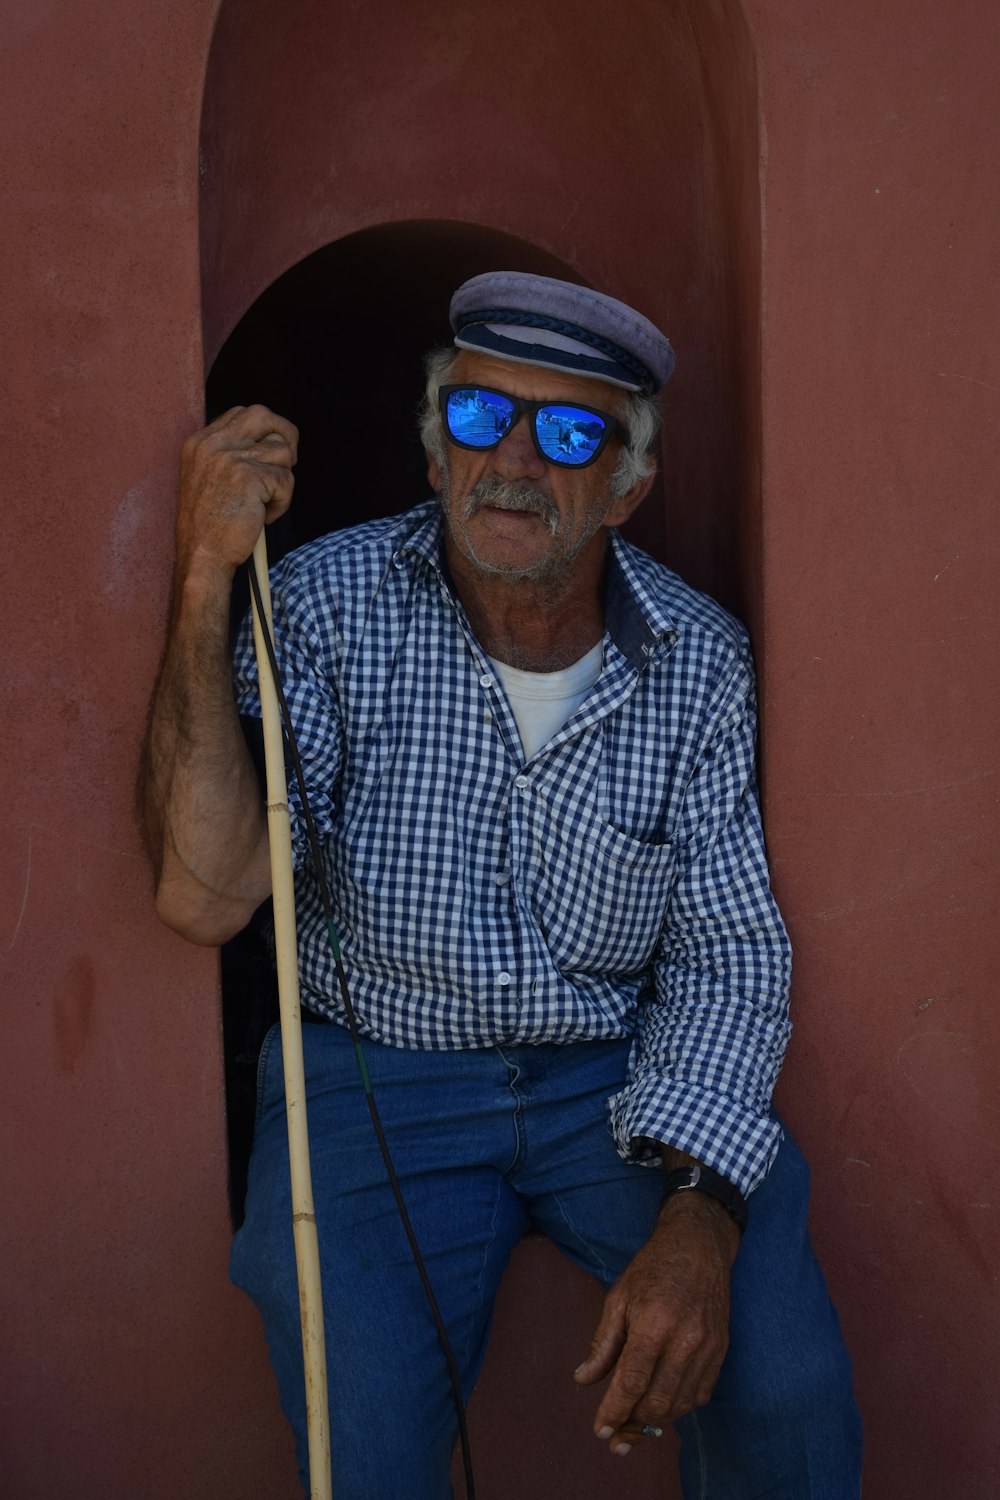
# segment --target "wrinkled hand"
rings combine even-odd
[[[177,525],[177,552],[182,571],[197,561],[232,571],[249,557],[263,525],[272,522],[290,506],[294,481],[291,470],[297,459],[298,430],[292,423],[261,405],[231,408],[203,430],[188,438],[182,449]]]
[[[740,1232],[720,1204],[698,1192],[676,1194],[666,1202],[651,1236],[608,1293],[588,1358],[574,1373],[579,1384],[591,1384],[614,1372],[596,1413],[594,1429],[597,1436],[608,1441],[612,1451],[624,1455],[641,1436],[642,1425],[662,1427],[709,1400],[728,1346],[730,1270],[739,1246]]]

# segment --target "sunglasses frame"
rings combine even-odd
[[[527,414],[532,418],[529,427],[536,450],[543,461],[564,469],[579,470],[589,466],[599,458],[611,436],[616,435],[627,443],[629,430],[613,415],[602,409],[591,407],[583,403],[555,398],[528,400],[516,397],[505,391],[477,383],[464,382],[441,386],[439,393],[439,408],[444,431],[448,441],[468,451],[484,453],[493,451],[513,430],[521,416]],[[581,462],[567,462],[551,457],[542,449],[537,430],[537,414],[545,407],[568,407],[600,418],[606,425],[593,453]],[[493,443],[482,445],[466,443],[453,436],[448,419],[448,402],[451,395],[460,391],[482,392],[487,395],[497,396],[510,403],[514,409],[512,421],[506,432]]]

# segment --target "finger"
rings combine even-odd
[[[574,1379],[581,1385],[592,1384],[607,1375],[613,1367],[625,1343],[626,1333],[624,1310],[613,1298],[613,1294],[609,1294],[605,1301],[602,1315],[592,1341],[590,1352],[574,1372]]]
[[[294,490],[294,476],[290,469],[257,462],[253,466],[263,480],[267,493],[260,498],[263,505],[265,524],[269,524],[275,520],[289,508]]]
[[[296,464],[297,455],[293,447],[277,434],[273,434],[241,450],[241,456],[252,462],[291,468]]]
[[[640,1420],[639,1404],[649,1391],[657,1366],[657,1358],[663,1346],[659,1342],[641,1341],[631,1336],[617,1362],[612,1379],[600,1403],[595,1419],[595,1431],[600,1435],[610,1436],[629,1421]]]
[[[294,476],[289,474],[285,483],[277,487],[271,498],[265,506],[264,519],[266,525],[270,525],[288,510],[291,503],[294,486]]]
[[[648,1399],[639,1403],[629,1422],[624,1422],[613,1430],[609,1427],[598,1428],[597,1436],[607,1440],[610,1452],[624,1458],[637,1444],[661,1437],[675,1418],[669,1405],[664,1410],[660,1410],[661,1403],[650,1394]],[[656,1415],[643,1416],[639,1413],[648,1405]]]
[[[666,1418],[673,1421],[693,1410],[708,1404],[712,1397],[726,1352],[726,1340],[720,1345],[711,1345],[700,1350],[681,1374],[669,1411],[664,1414]]]
[[[291,449],[293,464],[297,459],[299,430],[290,421],[259,403],[248,407],[239,405],[230,408],[188,440],[188,445],[196,449],[207,440],[210,449],[214,447],[231,448],[244,444],[248,446],[275,437]]]
[[[662,1437],[665,1430],[665,1424],[663,1420],[659,1422],[641,1422],[637,1420],[624,1423],[614,1435],[614,1440],[632,1445],[645,1440]]]
[[[708,1332],[691,1331],[680,1335],[671,1351],[660,1360],[647,1392],[631,1414],[635,1422],[656,1425],[672,1422],[698,1407],[706,1404],[711,1398],[727,1348],[727,1338],[716,1331]]]
[[[662,1437],[665,1429],[662,1425],[650,1423],[641,1424],[637,1423],[625,1423],[609,1440],[609,1450],[617,1456],[626,1457],[634,1446],[645,1441]]]
[[[620,1438],[633,1443],[637,1436],[662,1430],[681,1415],[692,1408],[679,1402],[678,1397],[684,1381],[673,1367],[662,1371],[658,1368],[644,1393],[635,1403],[628,1419],[618,1425],[608,1444],[613,1449]]]
[[[234,409],[235,413],[228,427],[248,436],[254,441],[260,441],[273,434],[278,435],[296,454],[299,433],[294,424],[261,404],[255,404],[241,410]]]
[[[663,1425],[692,1409],[706,1382],[712,1387],[721,1361],[719,1340],[696,1326],[670,1332],[669,1339],[648,1332],[641,1341],[633,1331],[598,1413],[598,1431],[606,1434],[609,1424],[615,1428],[609,1440],[613,1449],[620,1435],[636,1427]],[[629,1400],[632,1404],[623,1416],[622,1407]]]

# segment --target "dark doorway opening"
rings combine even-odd
[[[429,495],[423,456],[416,433],[415,414],[423,384],[422,359],[429,348],[451,342],[447,313],[451,293],[465,278],[499,265],[580,280],[572,270],[549,254],[508,235],[457,223],[433,221],[378,226],[321,248],[286,272],[257,299],[225,342],[207,379],[206,398],[210,417],[234,404],[261,400],[298,424],[301,435],[295,502],[286,527],[268,541],[273,555],[331,530],[406,509]]]
[[[583,278],[546,251],[506,234],[449,220],[380,225],[322,247],[286,272],[257,299],[228,338],[207,376],[206,405],[209,420],[235,404],[264,403],[296,423],[301,433],[293,507],[267,534],[271,561],[326,532],[407,509],[430,496],[424,458],[416,430],[416,413],[423,386],[423,356],[431,348],[451,342],[447,308],[454,289],[466,278],[492,268],[533,271],[575,281]],[[241,1222],[256,1103],[256,1064],[263,1038],[277,1018],[277,1000],[267,939],[270,912],[265,906],[244,932],[222,950],[222,984],[232,1216],[236,1226]],[[633,539],[662,557],[663,503],[654,495],[629,529]],[[241,576],[233,589],[233,629],[248,608],[248,583]]]

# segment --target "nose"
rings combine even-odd
[[[527,413],[523,413],[492,453],[492,467],[499,476],[509,480],[523,478],[540,479],[545,474],[545,462],[537,452],[529,425],[531,419]]]

